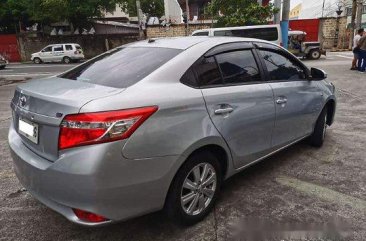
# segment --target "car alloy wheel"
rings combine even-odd
[[[212,200],[214,196],[216,190],[217,182],[217,177],[216,172],[214,168],[211,164],[207,163],[200,163],[193,168],[188,174],[184,180],[181,192],[181,202],[182,208],[186,214],[191,215],[199,215],[208,207]]]

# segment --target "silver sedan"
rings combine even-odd
[[[134,43],[114,49],[56,77],[19,85],[12,100],[13,118],[8,137],[17,176],[22,184],[37,199],[75,223],[90,226],[102,225],[131,218],[162,209],[175,221],[185,224],[190,224],[200,221],[211,211],[218,196],[223,181],[247,167],[305,138],[314,147],[322,147],[327,127],[333,123],[336,107],[335,87],[327,79],[326,73],[316,68],[309,69],[293,55],[277,45],[256,39],[229,38],[189,37],[188,38],[156,39]]]

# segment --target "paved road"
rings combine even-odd
[[[23,189],[14,175],[6,138],[11,115],[9,104],[15,84],[0,86],[0,236],[0,240],[228,240],[233,233],[233,225],[244,220],[248,221],[246,225],[238,225],[242,230],[257,219],[271,223],[271,228],[279,225],[284,228],[298,222],[312,224],[312,230],[326,223],[335,221],[348,224],[349,229],[340,240],[354,240],[361,241],[366,239],[366,159],[365,155],[366,133],[366,75],[350,70],[351,53],[331,53],[326,60],[306,61],[306,64],[323,68],[328,72],[330,80],[337,86],[339,99],[338,110],[335,124],[329,129],[325,145],[320,149],[311,148],[305,143],[300,143],[246,170],[227,181],[213,213],[199,224],[191,227],[178,227],[172,224],[159,212],[111,226],[95,229],[80,227],[70,223],[61,216],[42,205]],[[298,232],[290,236],[269,240],[300,240],[302,233]],[[308,240],[326,240],[319,238],[307,239]],[[257,236],[254,240],[260,240]]]
[[[77,65],[75,64],[43,64],[39,65],[35,64],[9,64],[4,70],[0,70],[0,78],[14,79],[37,78],[41,78],[59,74]]]

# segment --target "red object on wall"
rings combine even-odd
[[[306,19],[302,20],[290,20],[289,27],[292,30],[298,30],[303,31],[307,33],[306,37],[306,41],[309,42],[314,41],[318,41],[320,20],[318,19]]]
[[[262,3],[263,6],[267,6],[269,4],[270,0],[263,0]]]
[[[8,61],[13,62],[18,62],[21,60],[18,48],[17,40],[16,35],[0,35],[0,54],[4,56]]]

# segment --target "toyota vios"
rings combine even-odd
[[[75,223],[92,226],[102,225],[130,218],[163,209],[175,220],[188,225],[202,220],[212,209],[223,181],[243,169],[305,138],[314,146],[320,147],[324,140],[327,127],[333,123],[336,106],[335,87],[326,80],[326,73],[316,68],[310,70],[298,59],[282,48],[271,43],[253,39],[195,37],[160,39],[137,42],[114,49],[56,77],[45,80],[35,80],[18,86],[11,103],[13,118],[8,137],[17,176],[22,184],[35,198]]]

